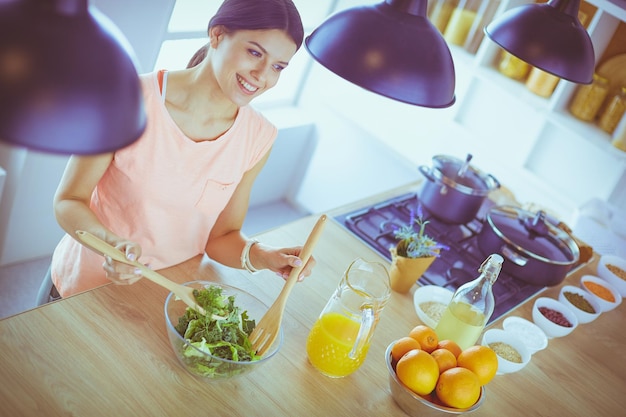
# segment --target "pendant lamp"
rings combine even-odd
[[[367,90],[401,102],[425,107],[442,108],[451,106],[455,101],[455,71],[450,51],[440,32],[432,25],[426,16],[427,0],[387,0],[379,4],[352,8],[333,14],[305,39],[306,48],[315,60],[337,75]]]
[[[594,49],[589,35],[578,19],[580,0],[551,0],[546,3],[538,4],[531,4],[515,7],[505,12],[485,27],[484,31],[489,38],[511,54],[534,66],[559,77],[577,83],[588,84],[592,82],[595,65]]]
[[[94,154],[112,151],[128,145],[136,140],[145,129],[146,119],[141,88],[130,45],[116,26],[101,13],[88,5],[88,0],[1,0],[0,5],[0,140],[15,145],[41,151],[62,154]]]

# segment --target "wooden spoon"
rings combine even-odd
[[[97,237],[89,232],[78,230],[76,234],[80,241],[92,249],[99,253],[110,256],[114,260],[139,268],[143,275],[145,277],[157,284],[169,290],[178,298],[190,307],[196,310],[201,314],[206,315],[206,311],[198,305],[193,294],[193,288],[178,284],[172,281],[137,261],[128,260],[123,252]]]
[[[327,218],[325,214],[319,218],[306,241],[299,256],[302,262],[301,266],[292,269],[279,295],[276,300],[257,324],[250,336],[250,340],[253,348],[258,355],[263,355],[268,348],[272,345],[279,333],[283,315],[287,299],[301,272],[311,256],[314,247],[321,234]]]

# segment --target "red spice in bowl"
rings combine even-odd
[[[539,307],[539,311],[548,319],[554,323],[561,326],[568,327],[572,327],[572,323],[569,322],[561,312],[552,309],[547,307]]]
[[[532,310],[532,314],[533,322],[541,328],[548,338],[562,337],[572,332],[578,325],[579,321],[575,312],[569,307],[556,299],[549,297],[540,297],[535,300]]]

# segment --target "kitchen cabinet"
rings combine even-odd
[[[512,191],[520,203],[538,205],[567,221],[571,220],[577,208],[594,198],[609,202],[618,208],[626,210],[626,154],[610,145],[610,136],[593,124],[578,121],[567,110],[579,84],[561,80],[550,97],[544,98],[529,91],[525,84],[502,75],[497,69],[501,48],[486,37],[481,27],[473,31],[465,47],[449,44],[455,65],[456,79],[456,103],[447,109],[430,109],[397,102],[354,86],[319,65],[313,65],[298,105],[315,116],[319,126],[342,119],[346,124],[367,132],[415,165],[429,164],[433,154],[449,154],[463,159],[468,152],[474,154],[473,165],[492,174]],[[582,3],[581,9],[589,16],[586,24],[592,40],[598,64],[626,51],[626,1],[590,0]],[[511,8],[529,2],[522,0],[484,0],[493,7],[485,9],[496,17]],[[381,0],[341,0],[334,11],[365,4],[378,4]],[[429,0],[429,7],[433,7],[437,0]]]
[[[484,36],[475,53],[466,44],[464,49],[451,45],[456,63],[470,70],[469,80],[457,93],[460,98],[453,120],[472,134],[479,137],[483,147],[491,150],[494,159],[503,154],[507,155],[507,163],[518,167],[528,187],[546,187],[555,189],[554,199],[561,198],[567,205],[578,207],[590,197],[579,190],[591,190],[598,197],[626,209],[626,153],[611,146],[611,136],[602,130],[594,122],[583,122],[572,116],[568,109],[579,85],[561,79],[551,95],[546,98],[537,95],[529,90],[523,81],[516,81],[501,74],[497,69],[502,49]],[[596,69],[617,55],[626,53],[626,2],[617,3],[605,0],[589,0],[581,3],[581,12],[587,16],[585,24],[592,40],[596,58]],[[495,16],[511,8],[529,2],[516,0],[501,0]],[[625,117],[616,131],[626,127]]]

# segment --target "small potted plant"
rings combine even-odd
[[[394,237],[399,240],[395,247],[389,248],[392,255],[392,263],[390,271],[390,282],[393,290],[402,293],[408,292],[411,287],[423,274],[440,254],[440,250],[447,250],[448,247],[435,241],[432,237],[426,234],[426,225],[430,222],[423,219],[422,205],[418,205],[417,210],[417,217],[414,211],[411,211],[410,222],[398,228],[394,231]],[[415,225],[418,226],[416,230]]]

